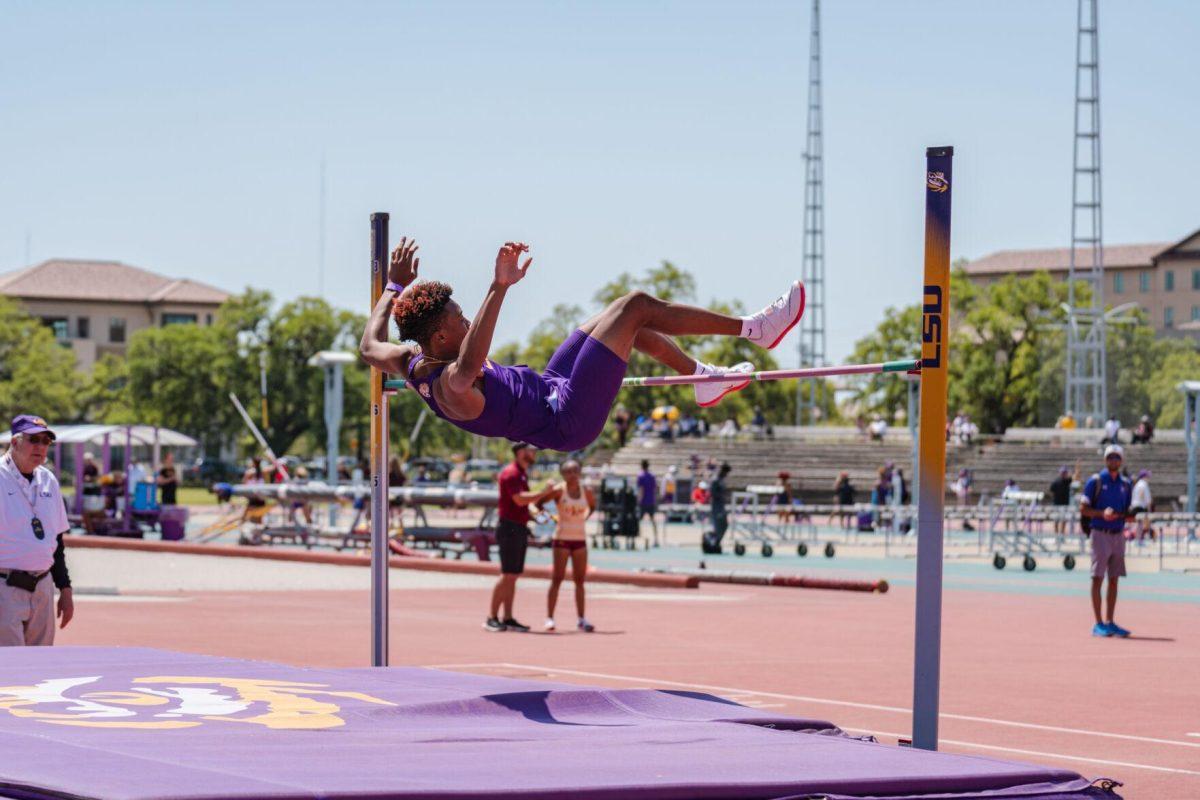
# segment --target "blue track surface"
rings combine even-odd
[[[794,545],[778,546],[772,558],[762,558],[753,544],[745,556],[701,554],[698,546],[672,546],[646,550],[590,550],[590,563],[601,568],[625,569],[678,567],[695,568],[703,560],[709,569],[779,572],[852,579],[885,579],[893,586],[911,586],[915,584],[915,558],[890,558],[876,557],[823,557],[819,548],[811,545],[809,556],[802,558],[795,554]],[[1010,558],[1006,570],[996,570],[992,565],[948,560],[944,569],[944,587],[949,590],[979,591],[1042,595],[1079,596],[1088,591],[1089,571],[1088,555],[1079,556],[1076,568],[1069,572],[1063,569],[1061,558],[1044,556],[1037,559],[1038,567],[1034,572],[1023,571],[1019,558]],[[1200,604],[1200,573],[1132,573],[1121,582],[1121,598],[1160,602]],[[549,563],[547,551],[530,550],[529,563]]]

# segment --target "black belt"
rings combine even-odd
[[[44,572],[38,573],[20,570],[8,570],[6,571],[0,571],[0,580],[4,580],[7,585],[14,586],[25,590],[31,592],[35,591],[41,579],[50,574],[50,569]]]

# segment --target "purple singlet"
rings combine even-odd
[[[627,367],[624,361],[600,342],[577,330],[554,353],[542,374],[525,365],[505,366],[486,360],[482,372],[485,407],[476,419],[465,421],[451,419],[443,413],[433,395],[433,384],[446,368],[441,365],[420,380],[414,378],[415,367],[425,358],[420,353],[410,361],[407,382],[437,416],[466,431],[480,435],[528,442],[540,448],[568,452],[581,449],[594,441],[603,428]]]

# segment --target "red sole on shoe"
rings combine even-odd
[[[699,403],[698,405],[705,408],[715,406],[726,396],[731,393],[739,391],[749,386],[752,381],[749,380],[741,385],[729,388],[720,395],[710,402],[706,403]]]
[[[771,350],[775,348],[782,340],[798,323],[802,317],[806,306],[806,289],[802,282],[800,285],[801,293],[801,301],[799,311],[793,320],[783,331],[772,344],[765,349]]]

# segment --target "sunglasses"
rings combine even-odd
[[[45,434],[35,435],[26,437],[26,440],[33,445],[42,446],[47,446],[54,442],[54,438]]]

